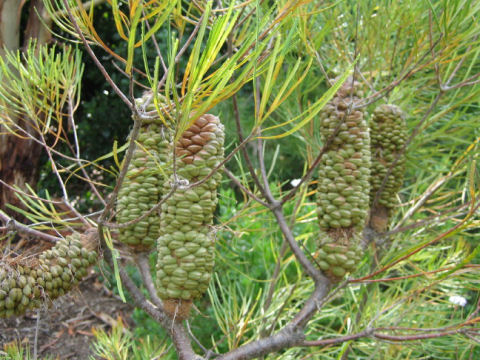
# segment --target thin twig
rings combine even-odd
[[[69,120],[71,124],[74,136],[74,144],[75,152],[73,149],[69,141],[67,142],[71,149],[71,150],[75,157],[77,163],[88,183],[93,192],[102,203],[104,205],[106,204],[105,201],[94,184],[84,167],[81,163],[80,158],[80,148],[76,129],[76,125],[74,117],[74,109],[72,105],[72,98],[70,93],[68,99],[68,114]]]
[[[257,137],[257,153],[259,164],[260,169],[260,173],[262,178],[264,190],[264,195],[268,202],[270,207],[276,207],[280,205],[280,204],[273,196],[270,188],[266,171],[264,159],[264,155],[263,140]]]
[[[229,352],[218,357],[218,360],[241,360],[251,359],[263,356],[276,351],[282,350],[296,346],[300,346],[305,342],[305,337],[303,330],[307,323],[320,308],[322,300],[327,296],[329,289],[328,281],[323,283],[318,283],[315,289],[305,303],[303,307],[292,320],[281,330],[271,336],[245,344]]]
[[[371,337],[373,333],[373,329],[367,329],[356,334],[342,336],[330,339],[325,339],[309,341],[305,341],[300,345],[308,347],[313,346],[323,347],[342,343],[344,342],[356,340],[360,338],[367,337]]]
[[[153,280],[151,275],[150,266],[148,255],[140,253],[136,257],[135,259],[139,269],[142,277],[143,283],[146,287],[152,301],[162,312],[163,310],[163,304],[160,298],[158,297]]]
[[[238,180],[233,173],[232,173],[225,167],[222,171],[231,179],[233,183],[237,186],[250,197],[256,201],[260,204],[268,208],[268,204],[259,198],[251,191]]]
[[[76,218],[80,220],[87,228],[91,228],[93,227],[91,223],[87,221],[85,217],[74,208],[69,202],[64,200],[63,202],[65,206],[67,206],[70,211],[75,215],[76,215]]]
[[[331,339],[325,339],[310,341],[306,341],[302,342],[301,346],[326,346],[333,345],[349,341],[356,340],[360,338],[367,337],[374,337],[378,339],[399,342],[407,341],[411,341],[435,338],[464,333],[463,329],[458,329],[447,331],[443,331],[430,334],[412,334],[400,336],[398,335],[390,335],[378,332],[377,333],[377,329],[367,329],[358,333],[350,335],[343,336]]]
[[[178,184],[174,182],[170,191],[162,197],[162,199],[147,211],[141,215],[134,219],[123,223],[105,223],[104,225],[111,229],[115,229],[126,228],[131,226],[141,221],[156,211],[160,214],[161,210],[161,205],[173,195],[177,188]]]
[[[446,91],[462,87],[468,85],[472,85],[478,81],[476,81],[472,83],[473,80],[480,76],[480,72],[466,79],[460,83],[452,86],[450,86],[451,80],[452,82],[454,78],[457,73],[460,69],[464,62],[467,56],[463,56],[460,60],[442,88],[443,91]],[[478,35],[473,38],[472,44],[468,46],[465,52],[465,54],[469,54],[472,47],[473,42],[477,40],[478,39]]]
[[[453,208],[441,213],[432,216],[405,226],[401,227],[397,225],[391,230],[381,235],[384,237],[388,237],[392,235],[421,227],[427,228],[428,226],[436,223],[443,224],[448,220],[458,217],[465,216],[469,211],[464,211],[456,213],[451,215],[445,216],[447,214],[467,208],[471,205],[471,201]]]
[[[277,260],[272,277],[272,279],[269,283],[268,287],[267,296],[263,306],[263,311],[265,315],[272,302],[273,296],[275,289],[276,284],[280,273],[282,261],[288,248],[288,245],[285,239],[283,239]],[[266,316],[264,319],[264,324],[266,321]]]
[[[135,142],[138,135],[141,123],[137,116],[134,120],[134,125],[131,133],[129,145],[123,162],[123,166],[120,172],[116,183],[112,193],[108,202],[104,209],[99,221],[103,223],[107,218],[115,203],[116,198],[120,189],[127,172],[129,164],[133,156],[134,151],[135,147]]]
[[[12,186],[0,179],[0,184],[1,184],[6,187],[12,191],[22,195],[23,196],[30,198],[35,200],[44,202],[48,204],[58,205],[62,205],[64,201],[58,201],[54,200],[44,199],[34,195],[26,193],[18,188],[16,188]]]
[[[217,356],[221,354],[219,354],[215,352],[210,349],[208,349],[202,345],[200,341],[196,338],[191,329],[190,324],[188,320],[185,321],[187,330],[189,335],[200,348],[204,353],[206,359],[210,358],[212,356]]]
[[[188,48],[188,47],[194,39],[200,28],[204,18],[205,14],[204,12],[187,40],[175,57],[175,64],[178,64],[181,59],[181,58],[184,53]]]
[[[450,177],[446,176],[430,186],[422,195],[418,201],[409,209],[403,217],[397,224],[394,230],[398,229],[401,226],[428,200]],[[385,180],[386,176],[384,179]]]
[[[120,67],[113,59],[111,62],[111,63],[114,68],[123,75],[128,78],[129,76],[125,71],[125,70]],[[134,83],[145,90],[150,90],[150,87],[143,84],[140,81],[134,80]]]
[[[30,236],[40,238],[49,242],[54,243],[61,240],[61,238],[57,237],[38,231],[18,222],[12,218],[10,218],[7,214],[0,210],[0,219],[6,224],[6,228],[10,231],[16,231],[30,235]]]
[[[40,316],[41,310],[39,307],[37,310],[37,314],[35,330],[34,341],[34,348],[33,359],[35,360],[37,359],[38,341],[38,332],[40,324]]]
[[[203,178],[194,183],[185,186],[185,189],[189,189],[200,185],[204,183],[211,177],[228,162],[231,158],[249,142],[253,136],[253,132],[249,136],[234,149],[215,167]]]
[[[56,162],[55,162],[51,153],[50,148],[46,143],[46,141],[42,133],[40,133],[40,137],[44,148],[50,161],[52,169],[54,173],[57,178],[59,185],[62,191],[63,197],[63,201],[68,202],[68,194],[65,185],[61,176],[58,170]]]
[[[63,0],[63,3],[68,14],[68,16],[87,51],[90,56],[95,64],[107,81],[112,87],[115,92],[121,99],[133,112],[135,107],[133,103],[129,101],[127,97],[118,87],[112,79],[102,64],[96,56],[90,46],[71,11],[70,7],[67,0]]]
[[[265,191],[256,173],[248,152],[246,148],[242,148],[241,152],[251,176],[254,182],[263,196],[265,196]],[[241,144],[244,142],[244,138],[239,109],[236,94],[232,94],[232,102],[236,127],[237,131],[237,136]],[[233,37],[229,36],[227,40],[227,52],[230,57],[233,53]],[[234,79],[232,76],[231,83]]]
[[[423,60],[430,54],[430,47],[412,67],[401,76],[398,77],[397,80],[392,81],[389,85],[378,91],[362,101],[355,105],[355,109],[367,107],[369,105],[374,103],[379,100],[383,97],[390,92],[404,81],[414,74],[422,69],[421,67],[418,67]],[[439,38],[431,45],[434,47],[440,42],[443,37],[443,34],[440,34]]]
[[[272,211],[276,219],[277,219],[278,225],[289,245],[292,251],[296,258],[307,273],[316,283],[328,283],[328,281],[314,265],[310,261],[305,254],[300,248],[293,235],[291,230],[286,223],[286,220],[283,213],[283,209],[281,207],[277,207],[272,209]]]
[[[430,241],[417,248],[411,252],[397,259],[383,268],[357,280],[360,281],[368,279],[381,273],[385,271],[394,266],[400,262],[412,256],[420,251],[445,237],[454,232],[462,226],[463,226],[473,213],[475,213],[480,207],[480,203],[473,208],[470,212],[468,216],[467,216],[456,225],[448,230],[442,233]]]
[[[17,124],[16,123],[12,123],[8,125],[12,125],[17,130],[26,138],[35,142],[41,145],[42,146],[44,146],[43,142],[38,139],[33,135],[28,132]],[[69,156],[50,147],[50,151],[54,154],[63,158],[67,160],[74,161],[78,160],[74,157]],[[81,161],[86,163],[90,163],[89,161],[85,160],[81,160]],[[15,135],[19,135],[17,134],[15,133]],[[18,136],[21,137],[23,136]]]
[[[373,335],[376,338],[383,340],[398,342],[411,341],[429,339],[447,336],[456,334],[460,334],[463,332],[459,329],[454,330],[428,334],[417,334],[403,335],[401,336],[384,334],[375,332]]]

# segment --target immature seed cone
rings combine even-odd
[[[123,183],[118,195],[117,206],[117,220],[119,224],[126,223],[136,219],[143,215],[159,202],[163,195],[162,191],[164,180],[165,168],[169,152],[171,152],[172,130],[166,126],[158,116],[143,121],[139,133],[136,146]],[[134,224],[119,229],[119,241],[129,245],[136,251],[147,251],[152,248],[159,234],[158,212],[153,212]],[[147,111],[154,110],[151,93],[145,93],[143,97],[136,100],[137,106],[142,107]]]
[[[48,301],[63,295],[74,287],[81,279],[87,275],[87,269],[97,261],[98,256],[95,250],[96,246],[96,238],[90,235],[73,234],[58,242],[52,248],[41,253],[38,259],[26,262],[7,264],[3,264],[0,268],[0,317],[9,317],[15,315],[22,315],[28,310],[40,307]]]
[[[331,234],[323,234],[317,256],[317,263],[320,268],[331,280],[336,281],[340,280],[347,273],[355,271],[356,268],[363,255],[363,251],[360,245],[361,240],[358,234],[349,234],[350,237],[345,236],[345,234],[340,234],[335,239],[335,235],[330,233]]]
[[[171,141],[171,132],[162,125],[153,123],[141,126],[137,143],[123,183],[118,195],[117,206],[117,222],[121,224],[134,220],[143,215],[159,202],[162,196],[162,189],[164,178],[160,168],[165,166]],[[120,228],[118,240],[131,246],[138,251],[151,250],[159,234],[159,228],[158,213],[153,212],[141,220],[127,227]]]
[[[221,179],[221,172],[217,171],[203,183],[188,190],[180,186],[162,205],[162,211],[160,217],[161,236],[157,240],[158,257],[157,266],[157,290],[159,297],[164,300],[165,311],[174,319],[182,320],[188,317],[189,310],[193,299],[200,297],[207,290],[214,264],[214,240],[210,232],[210,226],[213,221],[213,213],[217,203],[217,195],[216,191]],[[187,180],[189,184],[195,183],[209,174],[223,159],[223,151],[224,133],[223,126],[215,115],[206,114],[201,117],[187,130],[183,134],[175,145],[175,150],[177,158],[177,177],[182,180]],[[164,184],[164,194],[171,190],[174,179]]]
[[[329,144],[328,149],[322,158],[318,173],[317,211],[322,239],[320,246],[319,259],[321,268],[334,280],[342,278],[345,273],[353,271],[354,265],[358,262],[360,254],[359,249],[360,239],[359,235],[364,226],[368,212],[370,185],[369,181],[370,173],[370,140],[368,128],[362,110],[352,110],[352,106],[360,100],[362,93],[359,89],[360,85],[349,77],[334,97],[325,107],[321,119],[321,134],[323,142]]]
[[[371,189],[370,198],[371,205],[370,226],[378,232],[384,232],[387,228],[391,209],[397,204],[396,195],[402,185],[405,168],[405,157],[402,152],[407,138],[407,132],[404,112],[397,106],[389,104],[382,104],[375,109],[371,120],[371,141],[372,163]],[[386,177],[389,171],[391,171],[387,178]],[[385,180],[384,187],[382,185]]]

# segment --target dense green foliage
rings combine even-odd
[[[374,328],[390,337],[365,336],[337,343],[294,347],[266,355],[264,359],[447,359],[480,358],[478,323],[480,248],[478,241],[479,227],[480,81],[479,3],[472,0],[418,1],[387,1],[305,2],[275,28],[275,36],[255,43],[264,20],[290,2],[286,1],[253,1],[245,10],[253,13],[249,30],[234,39],[235,45],[242,50],[242,39],[252,42],[252,50],[241,71],[225,65],[232,57],[232,44],[225,41],[215,54],[212,39],[222,34],[200,37],[207,26],[200,28],[198,37],[190,44],[178,64],[171,63],[178,51],[177,35],[184,43],[195,26],[172,21],[154,34],[172,70],[162,90],[174,102],[177,137],[188,127],[190,111],[200,109],[218,115],[225,127],[225,151],[227,156],[249,135],[252,139],[224,165],[236,177],[240,185],[223,177],[218,194],[218,204],[212,227],[216,241],[214,273],[207,294],[197,300],[188,325],[200,344],[192,345],[199,354],[207,349],[223,354],[244,344],[267,337],[283,328],[301,309],[315,286],[289,247],[273,213],[254,198],[265,199],[254,176],[264,172],[274,198],[284,199],[283,212],[298,245],[318,268],[319,245],[324,240],[317,217],[317,198],[324,178],[308,177],[297,188],[297,180],[311,173],[312,166],[319,166],[319,173],[326,171],[319,155],[328,141],[322,131],[322,113],[341,83],[332,84],[332,78],[346,79],[349,74],[365,86],[358,100],[367,121],[378,104],[396,104],[406,115],[407,139],[399,156],[404,156],[405,171],[403,184],[391,208],[388,231],[364,246],[355,271],[329,294],[305,330],[307,341],[332,339]],[[131,111],[112,91],[86,55],[80,108],[75,115],[84,158],[95,163],[94,179],[102,183],[102,194],[108,194],[114,188],[127,135],[132,126]],[[130,65],[137,66],[146,76],[134,71],[134,78],[150,89],[156,85],[160,66],[155,47],[141,46],[132,51],[131,41],[122,40],[115,31],[110,6],[97,7],[93,22],[109,48],[127,60],[123,63],[108,53],[102,58],[100,46],[93,47],[115,83],[128,94],[129,80],[118,68],[127,73]],[[138,308],[133,315],[137,327],[122,332],[120,322],[111,334],[96,332],[95,353],[108,359],[152,357],[162,353],[162,359],[176,359],[175,349],[169,348],[165,330]],[[85,213],[103,209],[86,183],[81,183],[75,190]],[[194,7],[180,1],[183,11],[203,24],[203,18]],[[114,272],[107,281],[122,296],[124,288]],[[48,189],[62,193],[49,179],[39,183],[38,194]],[[133,266],[127,269],[140,287],[141,277]],[[466,336],[460,329],[472,328],[475,335]],[[211,64],[202,51],[214,53]],[[154,270],[157,253],[149,255]],[[442,334],[422,339],[418,334]],[[136,98],[145,90],[135,86]],[[459,305],[458,296],[467,302]]]

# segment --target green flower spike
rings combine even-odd
[[[159,296],[164,302],[165,311],[174,319],[179,320],[187,318],[193,299],[200,297],[207,290],[214,264],[214,240],[211,234],[211,225],[213,221],[213,215],[217,202],[217,194],[216,190],[221,180],[221,172],[217,171],[200,185],[190,188],[186,186],[179,186],[171,197],[166,200],[162,207],[160,218],[160,226],[161,234],[157,242],[158,255],[157,268],[157,291]],[[183,134],[175,145],[177,160],[176,174],[179,181],[192,184],[204,178],[223,161],[224,129],[217,116],[206,114],[201,117],[187,130]],[[164,193],[170,191],[175,180],[173,178],[164,184]]]
[[[318,263],[321,268],[332,281],[339,281],[346,273],[354,271],[363,254],[360,246],[362,229],[364,228],[369,208],[370,179],[370,140],[369,131],[364,118],[364,112],[359,109],[352,109],[362,96],[358,83],[349,78],[340,88],[336,95],[325,107],[321,117],[321,136],[324,143],[330,142],[327,150],[323,156],[318,173],[317,211],[320,229],[320,243],[318,255]]]

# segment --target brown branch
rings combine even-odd
[[[376,331],[379,329],[367,329],[355,334],[342,336],[337,338],[316,340],[310,341],[306,341],[302,342],[301,346],[316,346],[320,347],[333,345],[366,337],[373,337],[381,340],[385,340],[398,342],[419,340],[436,338],[441,337],[464,333],[464,329],[457,329],[446,331],[442,331],[429,334],[425,334],[393,335],[385,334]]]
[[[167,332],[171,338],[178,354],[179,360],[195,360],[199,358],[194,352],[191,345],[190,340],[186,331],[182,324],[174,321],[169,317],[160,309],[153,304],[146,300],[142,293],[122,267],[118,263],[118,269],[121,281],[132,297],[135,306],[142,309],[161,325]],[[103,226],[100,222],[97,235],[99,237],[101,246],[104,251],[103,255],[112,270],[114,267],[114,262],[113,255],[108,246],[105,240],[103,232]]]
[[[200,28],[205,15],[205,13],[203,13],[201,17],[198,21],[198,22],[192,31],[192,32],[187,40],[175,57],[174,61],[176,65],[177,64],[178,64],[181,59],[181,57],[188,48],[188,47],[191,43],[195,37],[195,36],[198,32]]]
[[[231,351],[216,358],[218,360],[246,360],[255,358],[266,355],[270,353],[296,346],[301,346],[304,342],[305,335],[303,331],[308,322],[321,307],[329,291],[329,284],[325,283],[319,283],[316,287],[314,291],[306,302],[304,306],[291,321],[281,330],[272,336],[255,341],[241,346]]]
[[[150,270],[150,267],[148,255],[140,253],[136,257],[135,259],[139,269],[142,277],[143,283],[146,287],[152,301],[162,312],[163,310],[163,304],[161,300],[158,296],[153,281]]]
[[[7,231],[15,232],[16,231],[35,237],[40,238],[49,242],[54,243],[61,240],[61,238],[53,236],[31,228],[21,223],[16,221],[1,210],[0,211],[0,219],[5,223]]]
[[[281,207],[277,207],[272,209],[272,211],[276,219],[277,219],[278,225],[289,245],[293,253],[298,261],[310,277],[314,280],[316,284],[324,283],[327,284],[329,283],[328,279],[321,274],[320,270],[315,267],[310,261],[305,254],[300,248],[293,235],[291,230],[286,223],[286,220],[283,213],[283,209]]]
[[[357,339],[365,337],[371,337],[373,333],[373,329],[368,329],[355,334],[342,336],[334,338],[309,341],[305,341],[300,345],[309,347],[313,346],[317,346],[321,347],[333,345],[349,341],[357,340]]]
[[[255,341],[242,346],[216,358],[218,360],[244,360],[256,358],[284,349],[301,345],[304,340],[304,335],[302,331],[291,326],[287,326],[281,330],[281,331],[270,337]]]
[[[365,283],[384,282],[402,280],[413,278],[430,275],[435,274],[439,272],[447,271],[453,269],[454,267],[455,266],[450,266],[448,267],[434,270],[425,272],[408,275],[389,278],[375,279],[369,279],[363,280],[353,279],[349,280],[349,282],[354,283]]]
[[[223,171],[237,187],[238,187],[250,197],[262,205],[266,207],[269,207],[267,206],[269,205],[259,198],[251,191],[238,180],[233,173],[232,173],[226,168],[224,168]]]
[[[107,218],[109,213],[112,209],[115,203],[116,198],[120,189],[127,172],[128,166],[133,156],[134,151],[135,147],[135,141],[138,136],[139,131],[141,124],[140,120],[136,116],[134,119],[134,126],[132,130],[129,144],[128,149],[123,162],[123,166],[118,177],[113,191],[108,202],[103,211],[102,215],[100,216],[99,223],[104,223]]]
[[[428,334],[421,334],[399,335],[391,335],[379,333],[374,332],[373,336],[378,339],[398,342],[419,340],[436,338],[441,337],[457,334],[461,334],[463,330],[459,329],[454,330],[446,331],[436,333]]]

